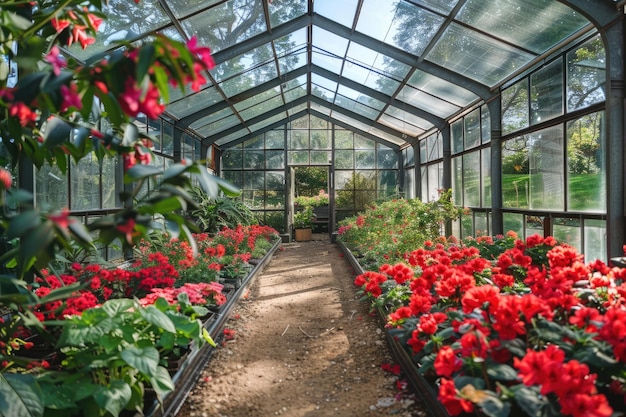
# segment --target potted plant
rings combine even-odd
[[[294,221],[293,225],[295,230],[295,241],[310,241],[312,238],[312,227],[315,216],[313,212],[313,208],[310,206],[305,206],[300,210],[295,212],[294,217]]]

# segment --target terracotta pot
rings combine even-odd
[[[310,228],[306,229],[295,229],[295,240],[300,242],[304,241],[308,241],[312,240],[312,230],[313,229]]]

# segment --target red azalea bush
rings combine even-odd
[[[222,284],[218,283],[218,272],[223,269],[235,270],[239,273],[249,272],[249,268],[244,267],[251,256],[250,252],[263,240],[271,243],[279,234],[272,228],[259,225],[222,230],[214,239],[205,234],[197,234],[193,236],[198,248],[197,253],[189,242],[176,239],[166,239],[163,244],[154,245],[144,242],[138,247],[136,259],[126,268],[113,268],[98,264],[83,265],[75,263],[67,274],[53,275],[43,269],[41,277],[36,278],[33,288],[34,294],[43,299],[53,290],[76,283],[81,283],[82,287],[63,300],[56,300],[34,306],[33,313],[40,320],[50,320],[61,319],[68,315],[79,314],[87,309],[95,307],[110,299],[121,298],[139,298],[142,305],[152,304],[159,296],[174,304],[180,293],[186,293],[192,305],[209,306],[220,306],[226,301]]]
[[[372,302],[387,315],[389,331],[404,344],[422,374],[438,385],[439,399],[452,416],[479,410],[483,415],[498,417],[513,415],[543,416],[610,417],[614,411],[626,409],[626,269],[610,267],[598,260],[587,264],[573,247],[536,235],[521,241],[512,233],[498,238],[485,237],[459,242],[442,238],[438,243],[426,242],[425,246],[407,254],[403,263],[382,265],[377,272],[369,271],[356,277],[355,282]]]

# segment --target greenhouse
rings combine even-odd
[[[64,53],[84,61],[94,54],[112,52],[113,40],[127,37],[140,40],[159,32],[175,39],[195,38],[212,49],[216,67],[204,75],[208,82],[200,91],[171,89],[163,115],[153,121],[140,114],[136,121],[142,131],[155,137],[153,163],[165,166],[179,159],[206,160],[208,167],[243,190],[241,197],[264,222],[287,234],[290,229],[291,179],[298,167],[317,166],[327,170],[331,231],[339,220],[362,209],[368,201],[391,196],[417,197],[425,201],[438,197],[438,190],[452,188],[454,202],[472,211],[449,230],[460,237],[516,231],[525,236],[539,232],[565,239],[593,259],[621,256],[624,240],[622,60],[621,12],[624,6],[618,1],[400,1],[382,5],[376,1],[229,1],[206,2],[142,1],[140,7],[129,1],[111,1],[104,10],[110,17],[101,29],[96,43],[83,50],[77,43]],[[83,160],[65,176],[45,169],[35,179],[36,200],[69,209],[87,217],[116,208],[113,162],[100,166]]]
[[[297,236],[300,225],[318,234],[310,256],[320,260],[339,247],[353,264],[360,293],[398,334],[389,333],[390,344],[401,339],[414,363],[437,372],[436,406],[453,416],[476,409],[491,417],[526,415],[618,416],[625,406],[604,393],[611,387],[626,395],[626,338],[613,323],[625,321],[626,274],[617,268],[626,266],[625,0],[37,0],[7,0],[0,3],[0,200],[3,206],[0,242],[0,358],[0,415],[31,416],[152,414],[144,401],[144,386],[150,385],[158,407],[172,413],[165,398],[183,401],[192,388],[178,379],[196,380],[208,359],[212,336],[228,339],[227,321],[231,310],[280,245],[311,239]],[[442,357],[454,349],[441,341],[460,329],[454,319],[478,320],[479,310],[495,316],[492,332],[502,339],[480,342],[513,355],[489,370],[499,389],[461,377],[475,392],[449,382],[467,369]],[[539,376],[524,374],[525,351],[538,361],[568,353],[570,383],[586,370],[590,415],[554,384],[536,388]],[[472,275],[471,286],[460,278],[447,296],[440,282],[431,282],[432,298],[417,293],[434,262],[451,267],[472,258],[463,271],[449,271],[449,276]],[[12,359],[38,343],[28,338],[35,334],[64,352],[55,361]],[[504,297],[514,293],[527,316],[511,325],[513,335],[498,327]],[[163,363],[187,351],[195,373],[169,375]],[[93,381],[67,375],[83,371],[82,361],[92,360],[89,371],[110,390],[103,394]],[[541,342],[514,345],[532,326]],[[555,326],[590,326],[560,333],[547,323],[543,329],[539,316]],[[115,335],[145,326],[151,335]],[[58,366],[56,377],[29,370]],[[426,317],[434,327],[430,345],[424,333]],[[525,383],[506,391],[502,386],[522,379]],[[491,292],[473,291],[482,279]],[[102,347],[103,357],[84,358]],[[575,348],[556,341],[579,340]],[[73,392],[64,383],[88,387]],[[302,326],[298,336],[314,339]],[[248,224],[225,218],[234,213]],[[444,307],[458,310],[444,318]]]

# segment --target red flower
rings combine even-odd
[[[438,352],[434,362],[434,368],[437,375],[445,377],[451,377],[455,372],[459,371],[462,367],[462,360],[458,357],[456,355],[453,349],[449,346],[443,346]]]
[[[469,401],[461,398],[457,395],[457,391],[453,381],[445,378],[442,378],[440,383],[438,399],[441,401],[450,415],[454,416],[465,412],[469,413],[473,412],[474,408],[473,404]]]

